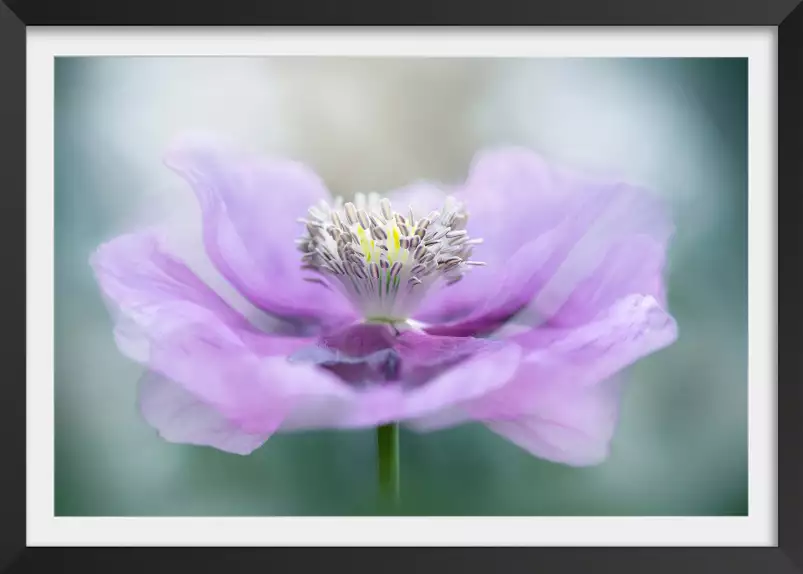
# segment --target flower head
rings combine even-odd
[[[281,328],[261,329],[209,287],[166,245],[160,232],[146,231],[118,237],[99,247],[91,259],[96,276],[116,318],[115,336],[121,351],[147,368],[140,387],[140,405],[144,418],[168,441],[207,445],[246,455],[275,432],[316,428],[359,428],[399,421],[421,431],[477,420],[536,455],[572,465],[592,464],[604,460],[616,425],[622,370],[634,361],[675,341],[677,328],[667,309],[662,269],[672,226],[664,210],[649,193],[626,183],[591,180],[549,165],[533,152],[521,149],[488,150],[476,156],[466,181],[457,187],[421,183],[387,194],[356,194],[353,202],[331,197],[319,177],[298,162],[252,156],[206,138],[181,140],[168,153],[166,163],[190,184],[202,208],[204,250],[218,272],[258,309],[274,317]]]

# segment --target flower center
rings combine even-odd
[[[309,208],[309,217],[300,221],[306,224],[306,232],[296,242],[302,254],[302,269],[316,273],[317,277],[309,277],[305,279],[339,291],[345,295],[367,320],[400,323],[409,318],[427,292],[436,284],[453,285],[472,267],[485,264],[469,260],[473,249],[482,239],[471,239],[465,229],[469,213],[452,197],[447,198],[442,208],[418,219],[411,206],[407,216],[394,211],[389,200],[372,193],[368,195],[356,194],[354,203],[337,198],[332,206],[324,201]]]

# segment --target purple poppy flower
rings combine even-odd
[[[115,335],[120,351],[147,367],[139,389],[142,416],[168,441],[210,446],[239,454],[251,453],[275,432],[307,429],[371,427],[399,422],[423,432],[475,420],[538,456],[571,465],[595,464],[605,459],[617,419],[621,370],[640,358],[675,341],[677,328],[667,309],[663,273],[672,224],[656,199],[637,187],[620,182],[594,181],[552,166],[525,149],[495,149],[478,154],[463,185],[447,186],[419,183],[385,196],[357,194],[353,202],[331,197],[320,178],[298,162],[252,156],[203,138],[184,138],[168,152],[166,163],[193,188],[202,209],[204,250],[219,273],[255,306],[291,327],[267,333],[230,306],[167,247],[159,232],[149,231],[119,237],[101,246],[91,258],[96,277],[116,317]]]

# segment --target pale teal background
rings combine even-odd
[[[110,321],[86,262],[97,243],[170,215],[179,222],[197,219],[188,191],[161,164],[161,155],[170,139],[185,129],[211,128],[252,146],[301,159],[317,169],[335,193],[387,189],[421,178],[460,180],[475,150],[490,144],[527,144],[556,161],[584,170],[612,172],[650,186],[672,204],[678,229],[670,256],[669,301],[680,327],[679,342],[634,366],[610,460],[598,467],[577,470],[536,459],[477,424],[426,435],[402,434],[403,512],[412,514],[643,515],[722,515],[747,513],[747,161],[747,65],[745,60],[656,59],[652,60],[492,60],[271,58],[60,58],[56,66],[56,252],[55,502],[57,515],[222,515],[369,514],[374,512],[374,440],[371,432],[322,432],[276,436],[249,458],[164,442],[136,415],[135,388],[140,369],[115,350]]]

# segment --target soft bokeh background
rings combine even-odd
[[[115,350],[109,318],[86,261],[95,246],[119,233],[168,218],[184,222],[197,220],[197,209],[186,186],[160,163],[169,140],[185,129],[213,129],[248,146],[301,159],[319,171],[334,193],[389,189],[420,178],[459,182],[476,150],[495,143],[528,145],[555,161],[587,171],[617,174],[649,186],[671,203],[678,228],[670,256],[669,300],[680,327],[679,342],[633,366],[611,458],[598,468],[575,469],[538,460],[477,424],[424,435],[402,433],[403,513],[435,515],[718,515],[747,513],[747,65],[745,60],[659,59],[525,59],[251,58],[60,58],[56,66],[56,253],[55,499],[57,515],[349,515],[375,512],[374,435],[369,431],[307,433],[275,436],[250,457],[164,442],[137,416],[134,393],[141,370]],[[220,281],[214,285],[237,306],[237,294]]]

